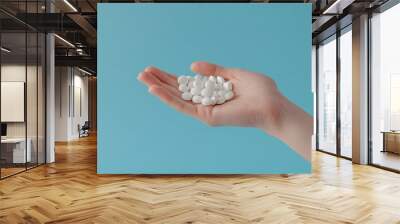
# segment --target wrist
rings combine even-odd
[[[263,108],[263,113],[262,117],[264,118],[261,123],[260,129],[272,136],[278,137],[280,132],[281,132],[285,122],[290,114],[290,111],[293,111],[292,107],[294,106],[288,99],[279,92],[271,99],[272,103]]]
[[[275,98],[277,99],[275,106],[274,111],[269,111],[274,114],[270,117],[273,119],[266,120],[262,128],[266,133],[279,139],[285,143],[294,150],[302,156],[305,160],[310,160],[311,146],[311,138],[313,130],[313,121],[311,116],[301,108],[294,104],[287,98],[281,94]]]

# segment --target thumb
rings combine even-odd
[[[200,61],[196,62],[193,62],[191,65],[191,70],[195,73],[196,73],[207,76],[212,76],[210,75],[219,76],[229,79],[232,78],[233,75],[229,72],[229,69],[226,69],[219,65],[214,64],[206,62]]]

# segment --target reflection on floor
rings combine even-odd
[[[393,169],[400,170],[400,155],[398,154],[393,153],[389,152],[381,152],[380,150],[376,150],[373,154],[373,163],[381,166],[388,167]]]
[[[341,150],[341,155],[348,158],[352,158],[352,149],[347,147],[342,147]]]
[[[96,137],[89,137],[65,144],[56,144],[56,163],[42,166],[0,181],[0,223],[153,223],[274,223],[399,223],[400,215],[400,175],[395,173],[373,167],[353,164],[349,161],[319,152],[313,152],[313,173],[301,175],[100,175],[96,174]]]
[[[5,165],[5,167],[2,167],[0,171],[1,173],[1,178],[4,178],[11,175],[16,174],[20,172],[24,171],[33,167],[37,166],[37,164],[35,163],[28,163],[25,168],[25,164],[12,165]]]
[[[24,168],[1,168],[1,177],[3,178],[14,174],[25,170],[25,166]]]

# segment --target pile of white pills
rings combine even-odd
[[[178,77],[177,81],[179,86],[179,91],[182,92],[181,97],[187,101],[191,101],[196,104],[201,104],[205,106],[218,104],[222,104],[234,97],[232,81],[225,81],[223,77],[219,76],[208,76],[196,75],[195,77],[187,76],[182,76]]]

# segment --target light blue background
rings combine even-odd
[[[192,74],[189,67],[194,60],[205,60],[226,66],[238,67],[267,74],[275,80],[283,93],[308,112],[312,114],[311,73],[311,5],[307,4],[99,4],[98,15],[98,173],[105,174],[139,173],[150,174],[224,174],[299,173],[310,172],[311,165],[282,142],[256,129],[249,128],[227,127],[212,128],[167,106],[149,93],[146,87],[137,81],[137,74],[151,64],[175,74]]]

